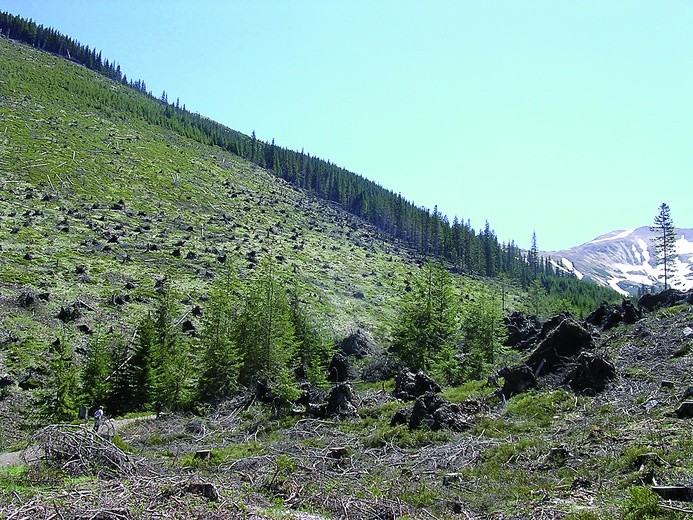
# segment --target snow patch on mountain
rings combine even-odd
[[[647,226],[633,229],[619,230],[602,235],[582,245],[566,250],[544,253],[551,258],[560,260],[551,260],[556,267],[573,274],[580,279],[591,280],[602,285],[610,287],[625,296],[635,295],[644,288],[648,290],[653,287],[661,288],[663,284],[664,268],[658,262],[654,249],[655,234]],[[673,273],[669,271],[669,285],[674,288],[685,290],[693,288],[693,229],[684,229],[676,228],[676,258]]]

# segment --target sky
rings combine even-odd
[[[169,99],[244,133],[320,157],[374,181],[417,205],[466,221],[479,231],[487,221],[500,240],[528,248],[534,232],[540,250],[553,251],[576,246],[611,231],[651,225],[662,203],[668,203],[675,226],[693,229],[693,3],[685,0],[503,1],[309,0],[125,0],[98,3],[88,0],[0,0],[0,8],[56,29],[116,61],[129,79],[141,79],[157,97],[165,90]]]

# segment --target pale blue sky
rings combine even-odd
[[[577,245],[612,230],[651,224],[661,202],[668,202],[676,226],[693,228],[693,1],[406,1],[398,0],[316,1],[78,1],[0,0],[0,8],[55,28],[117,61],[130,79],[143,79],[157,97],[165,89],[169,98],[237,130],[292,149],[301,149],[362,175],[431,210],[436,203],[444,214],[470,220],[476,230],[488,220],[500,239],[528,247],[534,230],[541,250],[553,250]]]

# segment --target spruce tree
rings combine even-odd
[[[506,329],[503,318],[503,314],[500,302],[493,295],[486,293],[475,294],[475,298],[462,307],[462,328],[464,340],[465,355],[464,372],[465,379],[479,379],[486,373],[487,369],[494,366],[498,360],[498,354],[502,349],[506,336]]]
[[[73,350],[67,332],[63,329],[61,336],[52,344],[49,356],[49,378],[40,395],[43,401],[42,412],[49,420],[58,421],[67,421],[77,417],[78,375]]]
[[[655,252],[658,258],[657,265],[663,264],[664,268],[664,288],[668,289],[668,279],[675,268],[676,248],[676,234],[669,207],[666,203],[662,203],[654,220],[654,225],[650,228],[655,235],[653,240]]]
[[[226,272],[213,283],[210,293],[210,297],[205,309],[200,339],[200,368],[201,376],[198,382],[198,393],[200,398],[204,400],[227,397],[237,389],[240,367],[243,361],[238,348],[237,330],[238,310],[240,306],[239,291],[239,282],[232,269],[228,266]]]
[[[113,364],[110,350],[107,341],[106,336],[102,330],[98,329],[95,334],[90,337],[86,347],[86,356],[83,365],[80,381],[80,388],[81,400],[88,408],[92,409],[105,403],[110,393],[111,387],[109,379]]]
[[[534,279],[528,287],[527,292],[528,301],[531,311],[536,317],[540,317],[546,293],[544,288],[538,279]]]
[[[329,343],[308,312],[305,306],[300,301],[299,295],[294,292],[290,296],[289,303],[291,315],[291,320],[295,334],[297,353],[297,362],[305,378],[316,386],[322,386],[326,384],[326,370],[334,353],[334,347]]]
[[[181,336],[180,332],[175,323],[175,316],[178,310],[174,302],[173,292],[165,283],[154,314],[154,321],[155,339],[151,355],[152,387],[152,400],[161,401],[167,408],[179,409],[188,404],[191,397],[191,391],[193,365],[187,342]]]
[[[413,371],[424,370],[438,372],[434,375],[450,378],[457,339],[458,325],[458,307],[450,273],[439,263],[428,260],[412,280],[412,290],[403,298],[400,308],[400,312],[393,329],[393,350],[399,361]]]
[[[248,386],[254,386],[261,382],[268,385],[284,404],[298,397],[298,388],[295,382],[293,370],[297,345],[288,302],[286,286],[279,273],[274,259],[267,257],[261,261],[247,294],[245,306],[236,324],[240,329],[237,334],[240,353],[243,360],[241,371],[241,381]]]

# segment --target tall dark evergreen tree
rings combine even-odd
[[[247,386],[253,386],[260,382],[267,384],[284,403],[291,401],[297,397],[299,392],[293,374],[297,346],[285,282],[273,258],[265,256],[258,267],[255,278],[248,289],[244,308],[238,319],[236,326],[241,328],[243,334],[238,334],[238,348],[243,361],[240,374],[241,382]]]
[[[393,329],[393,349],[395,354],[402,363],[414,371],[422,370],[431,371],[449,380],[454,378],[453,356],[459,328],[458,319],[459,311],[450,273],[439,263],[427,261],[415,276],[412,282],[412,289],[403,299],[400,312]]]
[[[64,329],[62,335],[52,344],[49,362],[49,378],[39,395],[43,401],[42,412],[52,421],[66,421],[77,417],[78,375],[70,337]]]
[[[192,357],[187,342],[181,335],[175,321],[175,315],[177,311],[172,291],[165,281],[163,290],[160,295],[154,317],[155,340],[151,354],[152,400],[160,401],[166,406],[173,409],[179,409],[185,407],[191,399],[191,390],[193,366]]]
[[[80,385],[81,403],[92,409],[104,404],[109,396],[111,385],[108,378],[113,368],[111,350],[108,345],[106,337],[103,331],[99,329],[90,337],[86,347],[86,355],[81,372]]]
[[[676,248],[676,234],[669,207],[666,203],[662,203],[654,220],[654,226],[651,227],[651,231],[655,233],[653,241],[656,254],[658,258],[658,265],[662,264],[664,267],[664,284],[665,290],[668,286],[668,280],[675,268]]]
[[[198,393],[200,398],[204,400],[227,397],[237,389],[240,369],[243,361],[239,351],[237,334],[241,332],[237,326],[238,314],[241,307],[239,281],[230,267],[214,283],[210,292],[210,297],[204,313],[203,323],[200,340],[200,368],[201,376],[198,382]]]

